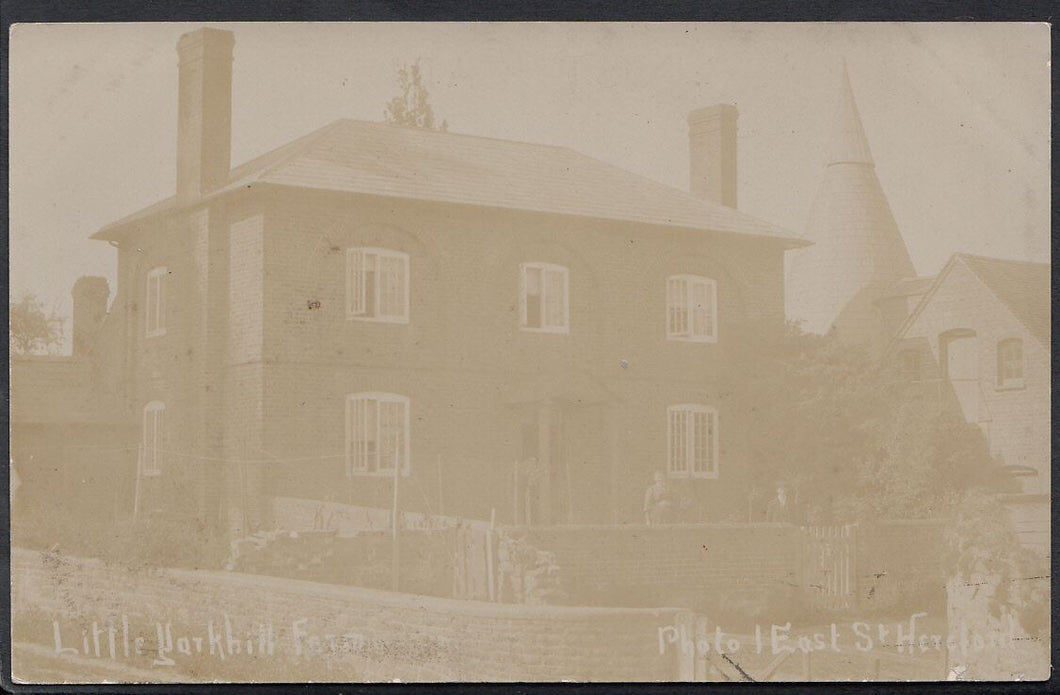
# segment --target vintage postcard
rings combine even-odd
[[[20,24],[10,28],[11,678],[15,684],[272,682],[1041,680],[1050,677],[1050,45],[1048,24],[579,24]]]

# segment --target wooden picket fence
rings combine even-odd
[[[856,599],[857,524],[842,525],[808,526],[802,527],[802,584],[809,594],[815,608],[834,610],[851,609]]]

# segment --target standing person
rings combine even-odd
[[[794,523],[795,519],[794,509],[794,505],[787,495],[787,489],[785,484],[781,483],[777,487],[777,496],[767,504],[766,516],[768,522],[777,523]]]
[[[666,524],[671,522],[673,502],[671,493],[668,487],[665,474],[657,471],[654,475],[654,483],[646,489],[644,504],[645,524],[650,525]]]

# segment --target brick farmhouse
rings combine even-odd
[[[143,514],[184,512],[237,536],[274,525],[272,500],[281,497],[389,507],[398,467],[402,509],[536,523],[640,521],[643,491],[657,470],[679,479],[689,520],[718,520],[746,512],[747,438],[758,435],[729,404],[734,358],[762,327],[784,324],[784,251],[806,244],[785,231],[736,210],[736,109],[722,104],[689,115],[691,193],[676,190],[564,148],[347,120],[337,121],[239,167],[229,167],[233,34],[202,28],[179,41],[178,181],[175,195],[103,228],[92,237],[117,247],[117,290],[108,310],[106,287],[75,302],[75,331],[83,336],[73,359],[91,365],[96,394],[107,394],[107,420],[133,434],[114,505]],[[529,502],[516,485],[536,491]]]

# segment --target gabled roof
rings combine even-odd
[[[1044,263],[1006,260],[961,253],[953,255],[936,277],[930,288],[896,334],[892,344],[898,341],[914,323],[953,270],[959,264],[964,265],[978,278],[985,288],[998,298],[1031,335],[1044,345],[1050,344],[1051,281],[1050,266]]]
[[[257,184],[264,184],[590,217],[776,238],[791,247],[806,245],[786,230],[722,205],[706,201],[566,148],[463,135],[361,121],[339,120],[232,170],[228,184],[208,197],[212,197]],[[174,196],[103,228],[92,237],[105,239],[120,228],[181,206]]]
[[[957,254],[964,263],[1009,309],[1031,334],[1044,344],[1049,342],[1051,304],[1050,266],[1044,263],[1004,260],[965,254]]]

